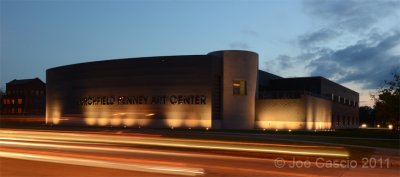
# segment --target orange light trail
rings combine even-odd
[[[136,163],[126,163],[116,162],[104,160],[98,160],[77,158],[69,157],[64,157],[48,155],[38,154],[23,153],[9,152],[4,152],[0,151],[0,157],[11,158],[25,160],[37,161],[75,165],[87,166],[96,167],[116,169],[134,171],[169,174],[191,176],[202,175],[204,174],[204,170],[200,168],[196,168],[178,167],[162,165],[151,165]]]
[[[59,133],[24,131],[20,131],[0,130],[0,137],[13,138],[21,138],[47,140],[74,141],[96,143],[112,143],[130,145],[143,145],[182,148],[201,149],[210,150],[221,150],[264,153],[271,153],[308,156],[315,156],[338,157],[345,158],[349,157],[349,153],[343,148],[333,148],[317,146],[307,146],[285,145],[274,145],[272,144],[264,145],[260,143],[238,143],[223,141],[192,140],[184,140],[176,138],[150,137],[137,137],[119,136],[115,135],[111,136],[107,135],[89,134]]]

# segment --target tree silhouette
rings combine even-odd
[[[378,91],[377,95],[372,96],[375,100],[375,104],[376,116],[377,121],[381,123],[394,125],[393,126],[393,130],[395,131],[399,131],[400,117],[400,75],[397,73],[393,73],[393,80],[389,81],[385,81],[385,85],[382,89],[378,90]]]

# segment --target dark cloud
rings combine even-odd
[[[317,31],[310,33],[304,34],[306,35],[301,35],[298,40],[298,44],[303,48],[306,48],[314,46],[322,43],[323,42],[328,41],[340,35],[340,32],[330,29],[324,28]]]
[[[291,57],[287,55],[281,55],[277,57],[277,61],[279,65],[278,67],[282,69],[285,68],[289,68],[293,67],[293,63],[294,61],[292,60],[295,60]]]
[[[298,43],[301,48],[306,48],[313,47],[317,45],[323,45],[324,43],[342,36],[344,34],[366,35],[363,33],[370,33],[371,29],[375,29],[379,27],[373,26],[380,20],[382,20],[396,13],[400,7],[400,1],[386,0],[388,1],[383,0],[379,1],[375,0],[332,0],[328,1],[318,0],[305,0],[303,4],[304,10],[311,18],[320,20],[327,25],[326,26],[298,37]]]
[[[247,43],[243,42],[231,42],[233,43],[229,44],[230,49],[242,49],[244,50],[249,49],[249,45]]]
[[[337,82],[342,83],[351,82],[362,83],[364,88],[371,89],[379,87],[385,79],[390,79],[391,72],[398,69],[400,66],[400,55],[390,51],[392,49],[400,44],[400,32],[398,31],[391,34],[383,35],[378,40],[376,36],[368,40],[360,40],[357,44],[349,46],[343,49],[335,50],[329,50],[329,52],[316,52],[317,58],[313,60],[309,63],[308,68],[311,69],[311,75],[320,75],[329,78],[336,78]]]
[[[304,0],[304,11],[313,17],[317,18],[326,22],[327,21],[332,23],[332,28],[338,28],[350,31],[357,31],[364,30],[369,28],[378,21],[398,11],[400,7],[400,1],[396,0],[330,0]]]
[[[399,14],[400,5],[400,1],[352,0],[304,0],[304,11],[314,20],[320,20],[322,27],[302,35],[297,38],[297,43],[302,50],[300,55],[294,56],[281,55],[274,60],[275,70],[296,68],[305,66],[304,70],[308,71],[313,76],[317,75],[326,77],[342,84],[350,82],[358,83],[365,89],[376,89],[382,85],[383,81],[391,78],[390,74],[400,70],[400,31],[394,21],[391,27],[385,26],[380,26],[379,21],[387,18],[394,17]],[[336,45],[340,44],[342,47],[334,47],[328,43]]]

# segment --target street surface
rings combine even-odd
[[[157,134],[129,133],[49,131],[7,129],[1,128],[0,133],[0,176],[41,176],[56,177],[111,176],[115,177],[120,176],[250,176],[361,176],[400,176],[399,166],[389,165],[390,159],[380,159],[376,157],[366,157],[364,161],[352,161],[346,149],[342,147],[307,145],[296,145],[234,142],[211,140],[201,140],[177,138],[167,138]],[[332,165],[332,160],[340,160],[340,164]]]

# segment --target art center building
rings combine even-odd
[[[112,126],[162,128],[260,129],[310,129],[353,128],[358,127],[358,93],[326,79],[321,77],[295,78],[284,78],[262,71],[258,69],[258,54],[248,51],[227,50],[212,52],[206,55],[170,56],[120,59],[75,64],[48,69],[46,73],[46,124],[89,126]]]

